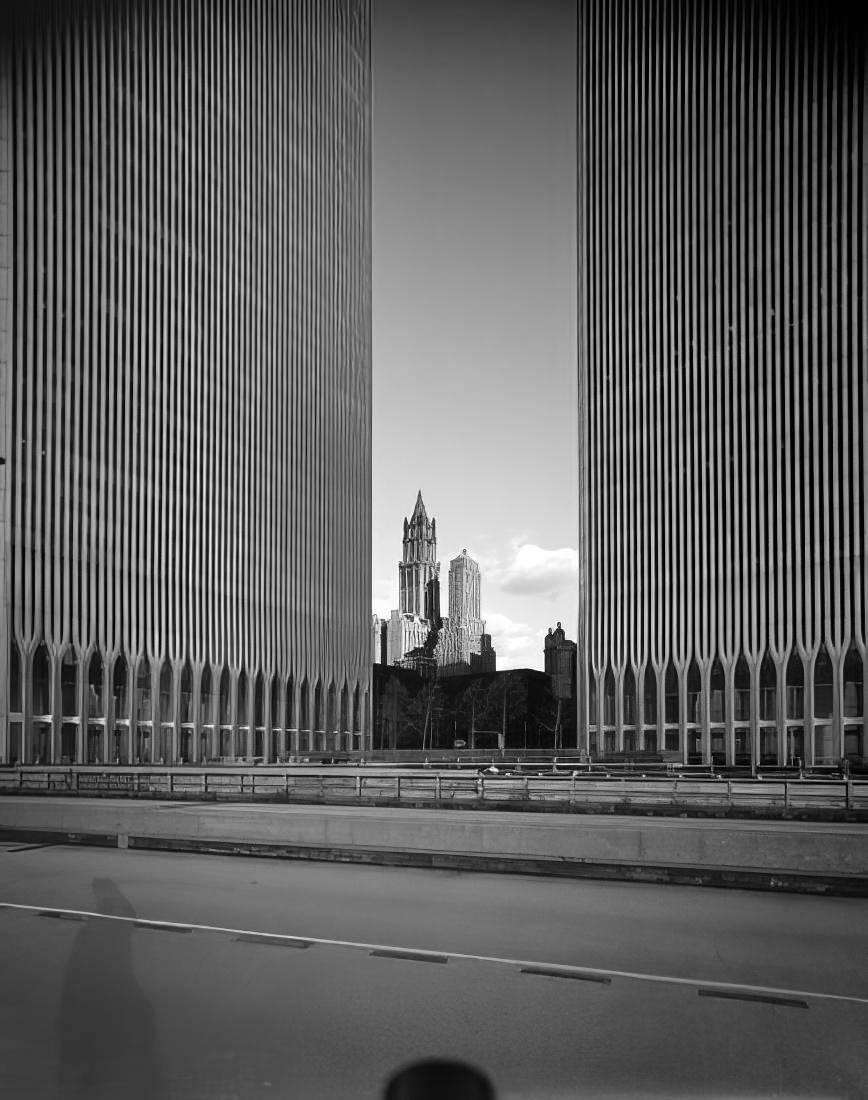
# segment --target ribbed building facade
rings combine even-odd
[[[293,752],[366,746],[370,665],[370,411],[371,363],[370,202],[370,0],[187,0],[142,2],[24,6],[0,31],[0,514],[3,541],[0,733],[1,761],[169,762],[229,758],[282,759]]]
[[[840,5],[762,0],[583,0],[579,18],[578,111],[580,506],[579,741],[594,754],[648,749],[685,762],[818,764],[865,758],[866,609],[868,340],[868,117],[865,37]]]

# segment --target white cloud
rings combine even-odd
[[[497,655],[497,665],[498,669],[511,668],[538,668],[542,667],[543,634],[527,623],[516,621],[501,613],[493,612],[485,615],[486,629],[492,637],[492,643]]]
[[[514,547],[512,558],[488,568],[485,577],[486,581],[504,591],[521,595],[544,595],[557,600],[564,590],[570,592],[578,587],[578,551],[569,547],[547,550],[530,542]]]

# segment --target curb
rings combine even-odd
[[[597,861],[367,847],[333,847],[174,837],[143,836],[120,833],[82,832],[0,827],[0,839],[40,846],[89,846],[282,859],[287,859],[489,873],[535,875],[568,878],[743,889],[837,897],[868,897],[868,876],[832,874],[821,875],[791,871],[605,861]]]

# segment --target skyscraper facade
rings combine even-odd
[[[579,741],[592,752],[651,750],[685,762],[818,764],[865,758],[866,607],[868,343],[868,210],[865,39],[842,5],[764,0],[585,0],[579,22],[578,90],[580,516]]]
[[[481,576],[479,564],[464,550],[450,561],[449,578],[449,612],[451,618],[463,620],[479,620],[481,612]]]
[[[2,628],[0,638],[0,757],[4,761],[146,762],[248,757],[275,760],[298,750],[365,747],[370,670],[370,0],[236,0],[67,5],[34,1],[0,30],[0,488]]]
[[[468,672],[493,672],[496,668],[496,653],[492,647],[491,636],[486,633],[486,624],[481,618],[481,572],[478,562],[470,556],[466,549],[450,561],[449,576],[449,617],[444,619],[438,639],[436,654],[442,675],[460,675]]]

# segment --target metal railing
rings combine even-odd
[[[319,767],[311,765],[288,768],[271,766],[207,769],[192,767],[27,767],[0,769],[0,794],[63,794],[76,796],[155,797],[242,800],[294,800],[302,802],[377,802],[451,805],[487,803],[543,804],[606,811],[620,808],[693,809],[711,811],[772,810],[777,812],[823,810],[868,811],[868,780],[831,778],[773,779],[686,777],[669,774],[650,777],[601,776],[572,770],[559,775],[486,774],[477,770],[387,770],[380,767]]]

